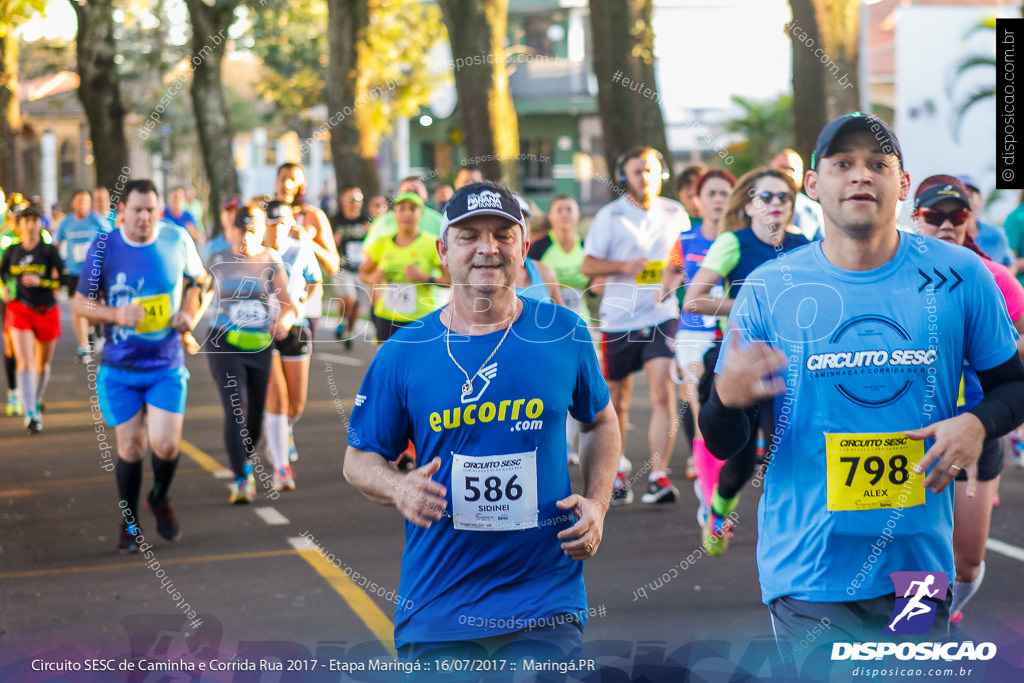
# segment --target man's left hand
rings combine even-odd
[[[934,442],[914,469],[919,474],[926,471],[932,464],[938,461],[923,483],[925,487],[930,488],[936,493],[941,493],[946,487],[962,471],[967,472],[967,497],[974,497],[977,484],[977,465],[986,435],[985,428],[979,419],[971,413],[965,413],[956,417],[943,420],[920,429],[907,431],[906,436],[915,440],[934,438]]]
[[[575,560],[584,560],[594,556],[601,542],[603,534],[604,513],[599,505],[594,501],[577,494],[573,494],[555,503],[559,509],[571,510],[578,520],[576,524],[558,534],[558,538],[566,541],[560,545],[566,555]]]

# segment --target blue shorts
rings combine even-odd
[[[184,414],[186,404],[187,384],[190,374],[185,366],[137,372],[104,366],[100,366],[97,377],[97,394],[104,418],[108,426],[115,427],[131,419],[147,404],[171,413]]]

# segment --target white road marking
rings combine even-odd
[[[989,538],[986,544],[987,549],[1017,560],[1024,562],[1024,549],[1004,542],[997,539]]]
[[[255,513],[269,525],[285,525],[290,524],[290,521],[282,514],[272,507],[268,506],[254,508]]]
[[[365,363],[360,359],[354,357],[318,352],[313,355],[319,359],[342,364],[354,367],[362,367]]]
[[[297,551],[311,550],[316,549],[316,547],[308,536],[299,536],[297,537],[289,537],[288,540],[289,544]]]

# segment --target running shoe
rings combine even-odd
[[[567,451],[567,461],[568,465],[575,466],[579,466],[581,462],[578,453],[571,451]]]
[[[712,509],[709,514],[703,529],[703,545],[708,554],[712,556],[720,556],[724,554],[733,535],[733,526],[730,520],[719,515]]]
[[[46,401],[40,398],[37,402],[37,412],[36,410],[37,415],[42,415],[46,410]]]
[[[93,358],[92,355],[87,347],[79,347],[77,350],[77,356],[80,363],[85,364],[89,364],[93,362]]]
[[[42,432],[42,417],[37,414],[29,413],[25,419],[25,429],[31,434],[36,434]]]
[[[963,612],[958,610],[954,614],[950,616],[949,623],[953,624],[957,623],[962,620],[963,616]]]
[[[703,529],[703,545],[710,556],[720,556],[724,554],[733,535],[734,522],[729,518],[737,508],[740,496],[738,494],[730,499],[724,499],[719,495],[717,485],[713,495],[707,520]]]
[[[627,505],[633,502],[633,493],[626,482],[626,473],[620,471],[616,477],[612,496],[610,501],[610,505],[615,506]]]
[[[6,416],[21,416],[23,413],[23,408],[19,399],[18,400],[17,392],[9,390],[6,411]]]
[[[342,340],[344,333],[344,323],[338,323],[335,329],[335,336],[336,340]]]
[[[231,486],[231,490],[229,502],[236,505],[253,503],[255,491],[255,477],[250,473],[243,479],[237,479]]]
[[[353,340],[351,336],[348,336],[344,341],[345,348],[347,351],[351,351],[353,347]]]
[[[628,477],[632,471],[633,466],[630,460],[623,454],[620,458],[618,469],[619,474],[624,477]]]
[[[295,481],[293,472],[291,466],[287,466],[274,472],[273,489],[277,491],[295,490]]]
[[[692,455],[687,458],[686,467],[686,478],[689,480],[695,480],[697,477],[697,472],[694,459]]]
[[[406,471],[414,469],[416,465],[416,448],[410,440],[406,450],[402,452],[396,462],[397,468],[401,471]]]
[[[289,439],[288,443],[289,451],[289,461],[294,462],[298,460],[298,455],[293,435],[290,429],[289,431]]]
[[[159,501],[154,501],[152,491],[147,497],[147,505],[156,517],[157,531],[159,535],[170,542],[174,542],[180,539],[181,535],[180,528],[170,504],[169,497]]]
[[[118,550],[123,555],[139,552],[140,545],[136,537],[142,530],[136,525],[129,526],[127,522],[122,520],[119,536]]]
[[[647,493],[643,494],[641,498],[642,503],[647,504],[673,503],[677,500],[679,493],[678,489],[671,483],[667,476],[663,476],[655,481],[649,481]]]
[[[699,480],[694,480],[693,485],[695,495],[698,501],[698,508],[696,516],[698,526],[703,529],[707,521],[709,509],[705,501]]]

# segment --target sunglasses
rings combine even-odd
[[[950,212],[945,212],[932,209],[920,209],[916,211],[916,215],[932,226],[940,227],[948,220],[954,225],[960,225],[967,221],[971,212],[967,209],[960,209]]]
[[[791,202],[793,199],[793,195],[788,192],[780,192],[774,193],[765,191],[755,195],[755,197],[765,204],[770,204],[773,198],[777,199],[784,204]]]

